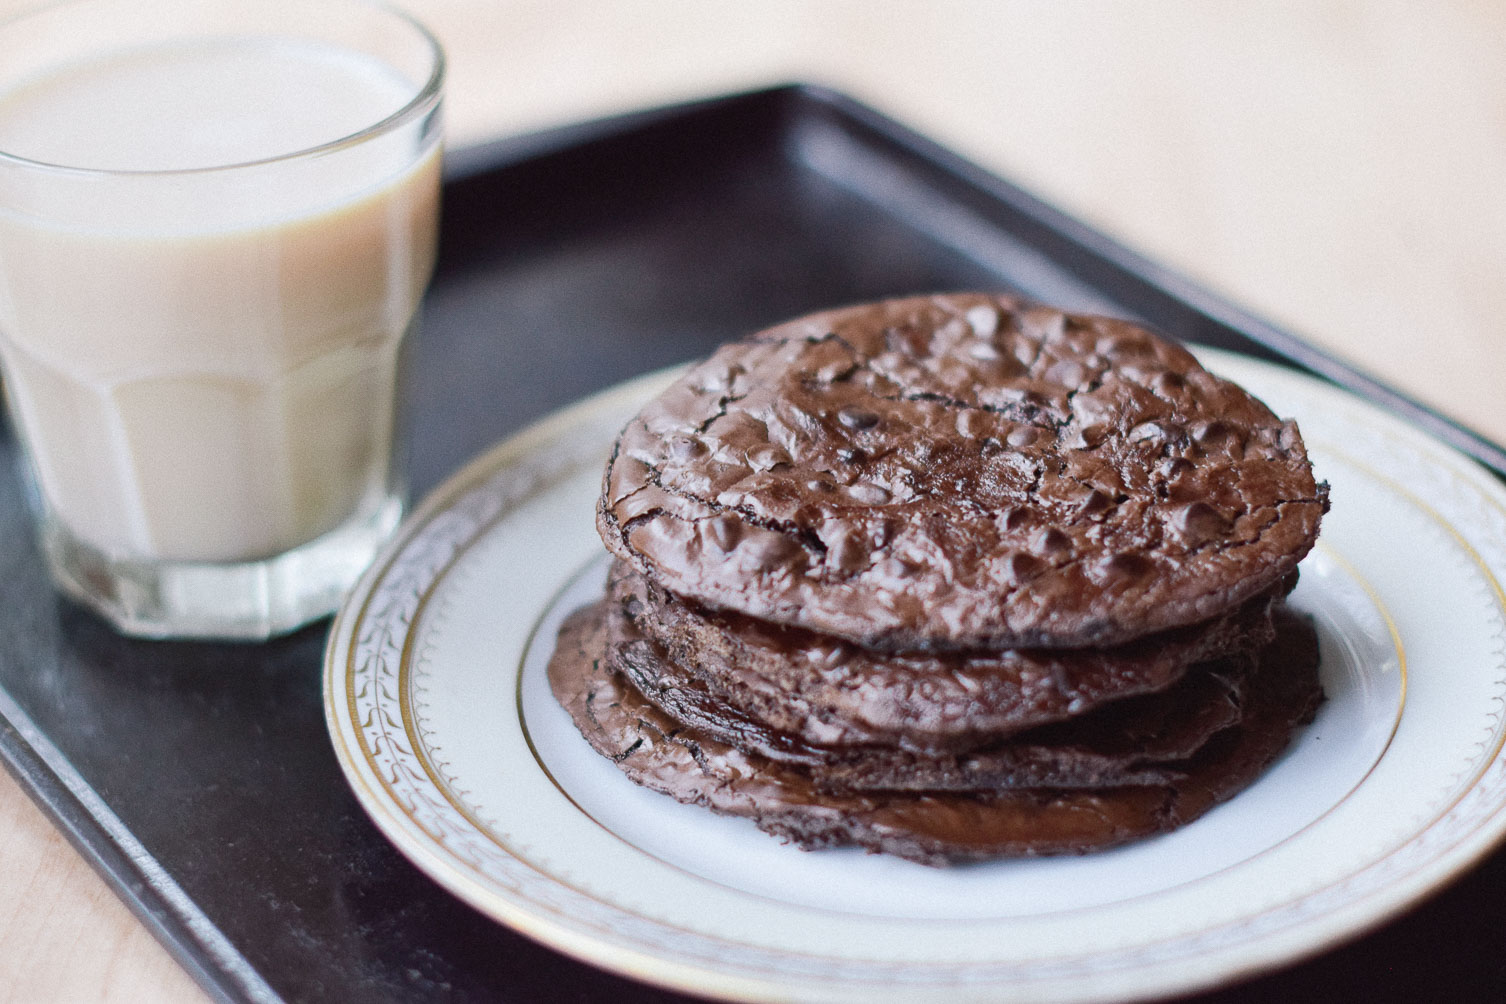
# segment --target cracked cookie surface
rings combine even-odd
[[[1183,349],[1128,322],[1065,313],[1003,296],[960,294],[888,301],[810,315],[723,347],[644,409],[622,432],[607,469],[597,526],[609,550],[664,588],[707,607],[814,630],[881,650],[1105,646],[1208,619],[1275,586],[1311,548],[1326,504],[1326,487],[1316,484],[1298,431],[1238,387],[1208,373]]]

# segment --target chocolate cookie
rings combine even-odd
[[[1271,590],[1210,621],[1160,633],[1107,649],[984,649],[936,653],[878,653],[832,637],[765,623],[740,614],[701,611],[661,589],[619,561],[609,573],[607,596],[661,649],[678,674],[706,689],[713,698],[765,728],[810,744],[828,747],[884,745],[925,753],[968,750],[1015,732],[1086,713],[1102,704],[1167,688],[1195,664],[1258,649],[1271,639],[1270,607],[1295,585],[1295,573]]]
[[[662,587],[698,603],[889,650],[1105,646],[1209,619],[1271,589],[1295,568],[1316,537],[1327,491],[1315,482],[1298,432],[1241,389],[1204,371],[1187,351],[1128,322],[1063,313],[1003,296],[961,294],[889,301],[811,315],[720,349],[643,410],[621,433],[606,473],[597,526],[608,548]]]
[[[548,671],[552,689],[593,748],[613,761],[637,783],[718,812],[751,818],[759,827],[808,849],[852,844],[934,865],[992,857],[1087,852],[1184,825],[1252,781],[1285,747],[1295,726],[1310,717],[1318,699],[1316,638],[1306,621],[1291,618],[1283,635],[1264,651],[1245,698],[1241,724],[1225,730],[1187,765],[1186,778],[1174,784],[1127,786],[1096,790],[1020,789],[984,794],[909,792],[841,795],[819,791],[801,771],[724,743],[666,716],[607,666],[603,603],[573,614],[563,627]]]
[[[716,740],[804,770],[813,785],[823,791],[995,791],[1008,788],[1092,788],[1171,783],[1185,776],[1185,765],[1216,733],[1239,723],[1246,673],[1254,657],[1242,653],[1196,668],[1165,691],[1121,700],[1079,717],[1030,730],[961,752],[919,752],[886,745],[827,747],[773,729],[719,700],[698,680],[672,663],[657,644],[642,635],[619,607],[607,605],[605,667],[620,675],[665,715]]]

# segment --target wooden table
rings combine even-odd
[[[1506,441],[1506,244],[1506,7],[1481,0],[1429,4],[1144,2],[1140,3],[767,0],[756,4],[714,5],[692,0],[617,1],[407,0],[444,40],[450,57],[448,120],[453,145],[652,104],[799,78],[845,90],[1498,440]],[[0,1000],[198,1000],[202,993],[69,847],[10,778],[0,773]],[[0,15],[29,6],[29,0],[0,0]]]

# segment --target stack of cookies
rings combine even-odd
[[[755,823],[808,849],[851,844],[928,863],[1100,849],[1184,824],[1252,782],[1284,749],[1321,700],[1313,628],[1283,604],[1328,504],[1296,429],[1239,388],[1204,371],[1186,351],[1126,321],[1072,315],[998,295],[962,294],[889,301],[806,316],[723,348],[646,407],[619,436],[606,472],[597,528],[615,560],[603,600],[567,621],[550,667],[551,685],[591,745],[642,785]]]

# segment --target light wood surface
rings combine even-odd
[[[1506,208],[1506,6],[1489,0],[1432,3],[1342,2],[970,2],[795,0],[713,5],[699,0],[407,0],[444,40],[450,56],[448,122],[454,145],[652,104],[800,78],[847,91],[1500,441],[1506,439]],[[12,779],[0,773],[0,1002],[63,1000],[191,1001],[203,995],[48,824]],[[0,0],[0,15],[30,5]]]

